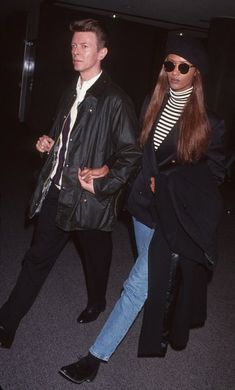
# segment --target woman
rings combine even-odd
[[[225,170],[222,138],[224,133],[223,123],[214,116],[205,110],[201,75],[205,71],[206,61],[204,50],[199,41],[189,38],[177,37],[168,41],[165,59],[154,91],[145,114],[140,140],[143,150],[142,168],[133,185],[128,201],[128,208],[133,216],[138,258],[125,282],[122,294],[87,355],[77,362],[62,368],[60,372],[65,378],[77,383],[93,380],[97,374],[100,362],[108,360],[128,331],[140,311],[145,303],[143,322],[139,344],[138,356],[165,356],[169,344],[176,349],[184,349],[187,343],[190,328],[203,325],[206,318],[206,294],[207,284],[216,262],[215,236],[222,209],[222,203],[216,186],[223,181]]]

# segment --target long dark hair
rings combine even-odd
[[[203,154],[208,146],[210,131],[210,127],[205,107],[202,81],[200,73],[197,69],[194,77],[193,90],[188,101],[185,106],[179,120],[179,136],[177,148],[177,157],[179,162],[191,162],[200,158]],[[140,143],[143,147],[147,140],[152,127],[162,105],[164,99],[169,89],[168,79],[166,73],[162,67],[154,90],[144,118],[143,127],[140,136]]]

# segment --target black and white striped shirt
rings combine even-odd
[[[180,92],[178,91],[174,91],[170,88],[170,95],[168,100],[165,106],[157,123],[153,138],[154,144],[154,149],[157,150],[163,141],[172,129],[179,118],[187,101],[191,94],[193,89],[193,86],[185,90]]]

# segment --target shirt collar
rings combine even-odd
[[[82,85],[81,82],[81,76],[79,76],[76,88],[77,92],[77,93],[81,91],[81,90],[86,91],[95,83],[100,76],[102,72],[102,69],[101,72],[99,74],[88,80],[83,81]]]

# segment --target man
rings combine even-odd
[[[40,175],[30,207],[30,218],[39,213],[38,221],[31,247],[25,255],[21,271],[14,288],[7,301],[0,310],[0,346],[10,348],[20,321],[33,304],[46,278],[73,230],[83,255],[88,293],[88,305],[78,318],[79,323],[94,321],[105,308],[105,298],[112,251],[111,232],[116,218],[117,202],[121,190],[129,178],[135,171],[141,155],[135,141],[136,119],[132,104],[126,94],[114,84],[101,68],[101,62],[107,54],[105,31],[97,20],[88,19],[72,23],[70,27],[73,32],[71,48],[73,65],[79,76],[63,97],[52,129],[49,135],[40,137],[35,148],[42,153],[49,153]]]

